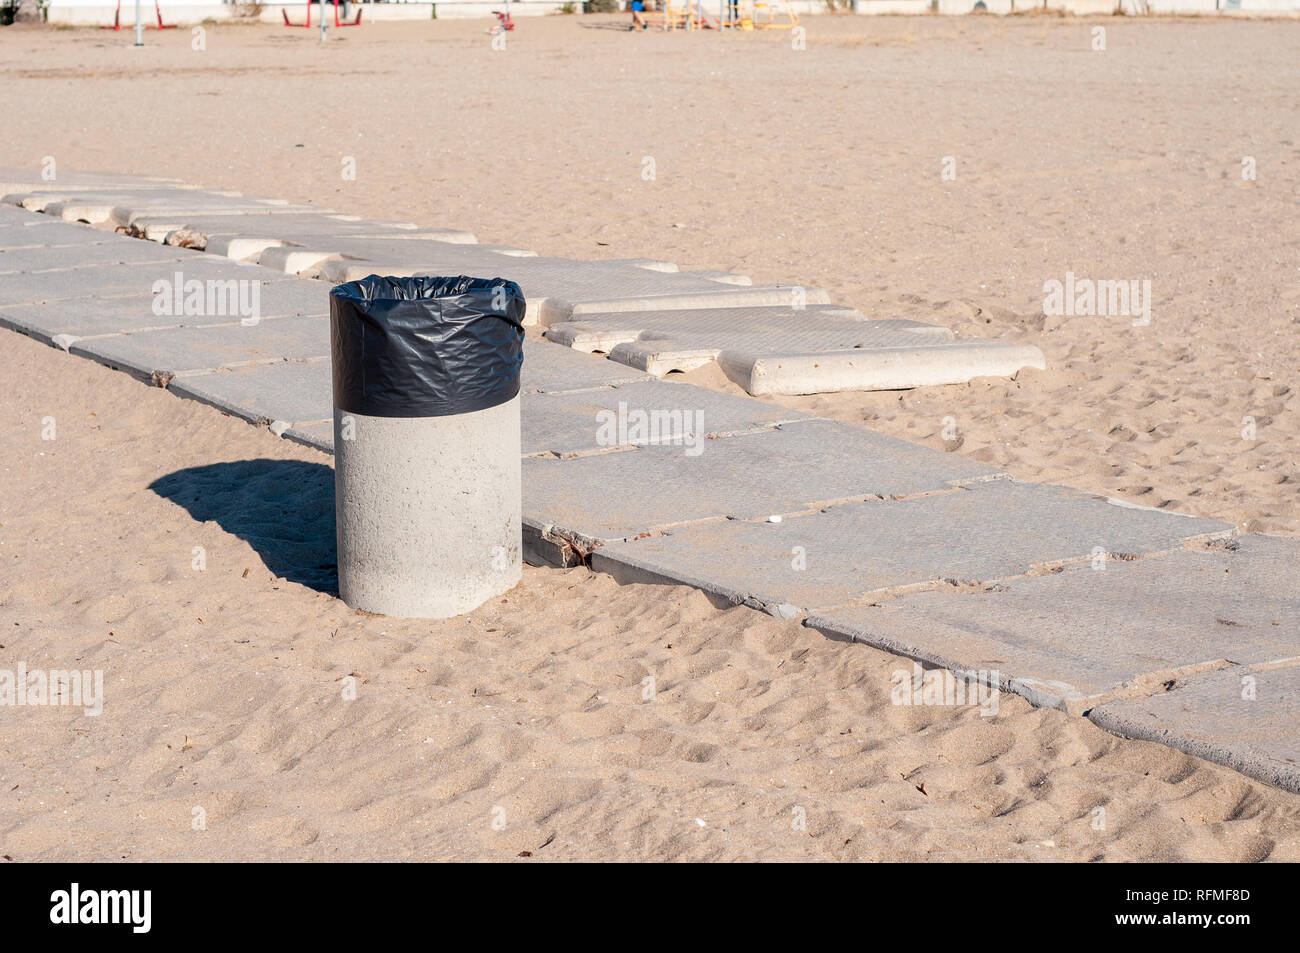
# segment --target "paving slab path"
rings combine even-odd
[[[669,381],[633,367],[530,336],[526,341],[522,386],[525,553],[533,563],[585,564],[629,582],[692,584],[718,600],[796,618],[834,638],[867,643],[1087,717],[1109,731],[1173,746],[1296,792],[1300,708],[1300,540],[1238,535],[1227,524],[1135,507],[1071,489],[1016,482],[994,468],[835,421]],[[225,257],[66,223],[0,204],[0,324],[331,453],[335,434],[329,356],[328,283]],[[931,344],[948,340],[944,329],[903,322],[878,326],[842,307],[788,315],[787,289],[757,289],[678,271],[668,262],[577,263],[507,255],[489,247],[431,239],[370,239],[343,227],[342,238],[435,250],[447,263],[502,263],[508,277],[515,265],[573,325],[570,344],[631,334],[639,345],[658,332],[691,346],[710,347],[691,325],[692,311],[706,315],[712,329],[739,336],[750,319],[765,345],[780,349],[781,321],[819,320],[843,342],[916,336]],[[86,179],[110,209],[217,207],[247,235],[238,195],[177,196],[178,184],[107,177]],[[159,313],[154,282],[256,282],[261,306],[253,321],[238,312]],[[76,197],[0,171],[0,179],[66,214]],[[318,219],[328,229],[329,215],[290,209],[285,220]]]
[[[901,388],[968,381],[977,376],[1012,376],[1024,368],[1046,367],[1038,347],[984,339],[954,340],[948,329],[903,321],[842,323],[849,309],[833,308],[826,291],[794,283],[755,287],[747,276],[715,271],[682,271],[675,263],[649,259],[593,261],[542,258],[526,249],[478,244],[474,234],[453,228],[420,228],[413,224],[369,221],[325,209],[154,179],[85,174],[55,183],[0,169],[0,202],[66,221],[84,222],[171,246],[199,249],[286,274],[343,282],[378,274],[397,276],[465,274],[493,277],[504,274],[520,284],[528,303],[525,325],[560,329],[551,339],[585,351],[608,351],[610,358],[660,376],[713,361],[751,395],[801,394]],[[626,334],[612,347],[593,346],[591,328],[613,323]],[[674,323],[655,319],[654,315],[680,311],[690,315]],[[588,334],[564,334],[562,325],[581,321]],[[86,251],[86,264],[110,251]]]

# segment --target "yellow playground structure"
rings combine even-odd
[[[649,26],[657,26],[664,30],[735,29],[744,31],[778,29],[791,29],[798,25],[798,17],[788,0],[673,0],[657,0],[656,10],[640,12],[640,19]]]

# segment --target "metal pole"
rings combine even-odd
[[[141,5],[141,0],[135,0],[135,47],[143,46],[143,29]]]

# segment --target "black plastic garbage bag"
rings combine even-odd
[[[330,292],[333,405],[344,411],[373,416],[398,417],[448,416],[486,409],[507,402],[519,393],[525,300],[517,283],[498,278],[444,277],[385,277],[373,275],[334,287]]]

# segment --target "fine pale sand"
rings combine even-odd
[[[892,675],[909,664],[872,648],[835,643],[799,625],[744,608],[719,609],[692,589],[619,585],[590,571],[527,569],[520,587],[465,618],[442,622],[402,621],[360,614],[319,590],[332,557],[332,479],[327,456],[19,336],[3,339],[11,372],[0,378],[0,455],[5,489],[0,511],[0,667],[103,669],[105,701],[97,718],[66,708],[6,708],[0,733],[0,849],[13,859],[508,859],[530,850],[534,858],[1004,860],[1093,859],[1299,860],[1300,799],[1161,746],[1117,739],[1087,721],[1003,695],[992,718],[973,707],[908,707],[891,704]],[[356,682],[355,701],[343,698],[349,675]],[[40,439],[51,416],[55,440]]]
[[[366,215],[473,229],[481,238],[576,257],[654,257],[817,285],[871,314],[938,320],[960,333],[1038,344],[1050,370],[915,392],[794,398],[788,402],[999,465],[1021,478],[1060,482],[1272,532],[1300,533],[1297,277],[1294,23],[808,18],[808,51],[791,51],[788,36],[624,35],[613,18],[523,19],[506,52],[492,52],[482,22],[387,24],[340,32],[323,48],[307,30],[212,26],[199,52],[187,30],[149,35],[146,50],[100,31],[6,30],[0,66],[10,92],[0,165],[153,173]],[[962,859],[1300,859],[1300,800],[1157,745],[1117,740],[1086,722],[1006,696],[991,719],[973,708],[892,706],[890,677],[907,662],[744,609],[719,609],[694,590],[619,585],[589,572],[528,569],[518,590],[463,619],[424,624],[356,614],[329,595],[332,522],[329,458],[6,331],[0,396],[0,667],[102,668],[107,699],[97,719],[60,708],[6,709],[0,731],[0,853],[12,860],[274,858]],[[1042,316],[1042,283],[1066,275],[1152,281],[1152,325],[1134,329],[1126,318]],[[1093,22],[1108,27],[1107,51],[1089,50]],[[1257,179],[1242,180],[1242,157],[1255,157]],[[946,155],[956,157],[956,181],[941,180]],[[356,158],[356,181],[339,177],[347,156]],[[707,369],[692,378],[729,388]]]

